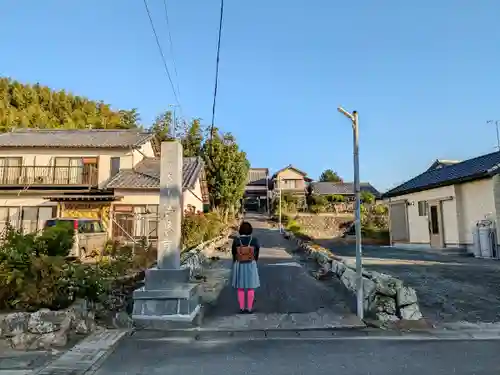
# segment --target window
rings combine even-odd
[[[427,202],[425,201],[419,201],[418,204],[418,215],[421,216],[427,216],[428,214],[428,209]]]
[[[158,205],[115,205],[113,209],[114,210],[113,235],[119,237],[124,237],[127,241],[132,238],[143,237],[157,238],[158,234],[158,223],[159,219],[158,212]]]
[[[20,178],[22,174],[22,157],[11,157],[9,158],[0,158],[0,181],[4,184],[20,184]]]
[[[120,168],[120,157],[111,157],[110,162],[110,177],[114,177],[119,172]]]
[[[38,207],[23,207],[21,216],[22,228],[23,233],[32,233],[37,231],[38,223]]]
[[[58,185],[71,184],[93,184],[97,183],[97,157],[55,157],[54,174],[53,183]]]
[[[0,207],[0,232],[4,230],[7,224],[11,225],[15,229],[21,230],[25,233],[35,232],[43,229],[45,222],[56,215],[57,207],[53,206],[38,207],[36,206],[30,206],[28,207]]]

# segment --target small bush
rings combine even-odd
[[[302,229],[300,225],[294,220],[292,219],[288,221],[288,222],[285,229],[293,233],[297,233],[301,232]]]
[[[44,228],[40,235],[35,238],[35,247],[40,252],[49,256],[68,256],[74,244],[74,229],[69,222],[60,222],[52,227]]]
[[[213,212],[206,214],[200,212],[194,213],[186,211],[183,220],[181,229],[182,241],[182,245],[184,249],[189,249],[194,247],[205,241],[209,240],[216,237],[221,233],[225,226],[221,218],[217,213]]]

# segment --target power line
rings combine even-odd
[[[170,53],[172,58],[173,68],[174,66],[174,72],[177,84],[177,92],[179,96],[181,96],[179,84],[178,72],[177,71],[174,52],[172,38],[170,25],[168,13],[167,0],[163,0],[165,13],[165,17],[166,21],[169,40]]]
[[[161,47],[157,33],[147,4],[147,0],[144,0],[144,2],[145,8],[149,18],[150,22],[155,38],[160,54],[163,64],[169,80],[174,96],[175,99],[178,106],[181,107],[171,76],[163,51]]]
[[[220,16],[218,36],[217,52],[216,59],[216,64],[215,81],[213,101],[212,114],[212,118],[210,132],[210,138],[212,141],[214,126],[215,116],[216,102],[218,86],[219,63],[220,57],[220,53],[221,37],[223,20],[224,0],[221,0],[220,11]]]

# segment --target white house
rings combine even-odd
[[[395,245],[403,245],[422,246],[435,248],[456,247],[470,247],[473,243],[473,231],[477,222],[484,219],[492,219],[499,223],[500,205],[500,179],[498,175],[500,163],[500,151],[463,161],[437,161],[425,172],[383,194],[382,198],[389,204],[391,243]],[[497,238],[499,233],[497,225]]]

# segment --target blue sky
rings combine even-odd
[[[316,179],[325,168],[333,168],[346,180],[352,180],[352,135],[349,121],[335,110],[339,103],[349,110],[358,110],[360,118],[360,154],[361,178],[384,190],[420,173],[436,158],[462,159],[494,151],[496,144],[495,130],[486,120],[500,120],[497,91],[500,87],[499,61],[500,29],[496,21],[500,8],[498,0],[422,0],[415,2],[396,0],[365,0],[351,1],[329,0],[226,0],[220,67],[220,80],[216,120],[218,128],[234,133],[253,166],[276,170],[291,163]],[[94,0],[78,1],[56,0],[3,1],[0,28],[0,73],[23,82],[37,82],[110,103],[115,109],[138,107],[144,124],[149,125],[156,115],[176,102],[163,68],[142,0]],[[187,117],[201,117],[207,125],[211,118],[219,5],[217,0],[168,0],[168,5],[178,79],[183,114]],[[162,0],[147,0],[168,61],[172,67]]]

